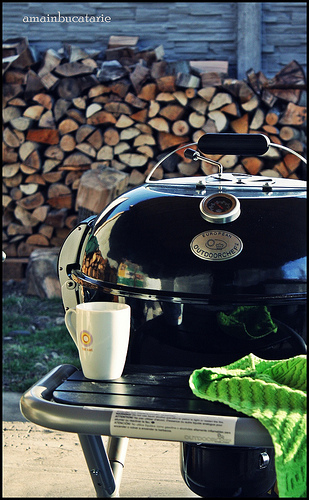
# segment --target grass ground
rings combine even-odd
[[[80,367],[80,364],[76,347],[67,330],[64,323],[64,313],[61,299],[42,299],[36,296],[26,295],[24,283],[20,282],[3,283],[2,311],[3,353],[2,364],[3,368],[2,387],[3,391],[23,392],[54,367],[60,364],[68,363]]]

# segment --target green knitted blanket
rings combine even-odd
[[[229,315],[222,312],[217,313],[217,320],[221,329],[228,334],[236,337],[240,339],[248,338],[253,339],[264,337],[273,332],[276,333],[278,328],[276,324],[274,323],[266,306],[240,306]]]
[[[255,417],[265,426],[272,438],[275,451],[275,463],[279,496],[293,498],[306,497],[306,453],[307,449],[306,432],[306,355],[301,355],[281,360],[265,360],[250,354],[226,366],[211,368],[202,368],[193,372],[190,377],[189,384],[194,394],[199,397],[212,401],[219,401],[249,416]]]

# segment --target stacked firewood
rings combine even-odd
[[[260,72],[248,71],[246,81],[228,78],[228,63],[215,61],[166,62],[162,45],[152,50],[137,51],[138,37],[111,37],[108,47],[103,54],[97,51],[87,52],[75,46],[65,45],[62,51],[47,50],[42,57],[38,57],[25,39],[8,41],[4,44],[3,77],[3,247],[9,257],[28,257],[34,248],[60,246],[70,230],[77,224],[77,201],[82,175],[90,169],[108,169],[115,178],[115,172],[120,174],[116,194],[143,182],[157,161],[168,151],[184,143],[196,143],[204,133],[264,133],[274,143],[286,146],[304,155],[306,151],[306,108],[301,100],[305,84],[304,71],[294,60],[272,79],[268,79]],[[264,157],[228,155],[213,155],[209,157],[221,162],[225,171],[298,178],[305,178],[305,171],[300,159],[287,152],[271,147]],[[215,167],[207,163],[192,162],[180,152],[166,159],[154,173],[155,178],[209,174],[215,171]]]

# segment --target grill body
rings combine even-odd
[[[200,178],[180,179],[174,182],[147,183],[124,194],[115,200],[99,215],[87,221],[74,251],[69,248],[75,237],[70,235],[60,258],[60,266],[69,282],[73,284],[75,302],[100,301],[118,301],[128,303],[132,309],[131,335],[127,363],[195,368],[228,364],[251,352],[265,359],[281,359],[306,352],[306,191],[304,182],[284,179],[272,179],[252,176],[223,174]],[[235,448],[181,443],[181,472],[189,488],[201,496],[263,496],[275,482],[273,450]],[[220,315],[231,315],[240,308],[255,312],[256,321],[263,320],[266,313],[276,327],[259,335],[244,331],[226,331],[219,322]],[[201,210],[201,203],[216,193],[224,198],[225,193],[238,199],[240,210],[234,221],[221,220],[219,214],[223,206],[209,205],[215,212],[214,221],[206,220]],[[266,452],[268,458],[267,465],[261,463]]]

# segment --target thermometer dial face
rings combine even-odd
[[[203,218],[209,222],[216,223],[224,223],[231,222],[237,218],[240,214],[240,204],[238,199],[232,195],[227,193],[215,193],[203,199],[200,205],[201,214]]]
[[[207,201],[206,206],[209,211],[215,213],[225,213],[230,211],[233,206],[233,201],[230,199],[223,196],[217,196]]]

